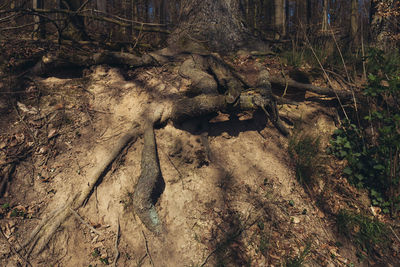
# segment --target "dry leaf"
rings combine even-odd
[[[28,114],[35,115],[39,113],[38,109],[34,107],[29,107],[29,108],[24,104],[20,102],[17,102],[17,105],[19,109],[23,112]]]
[[[57,130],[53,128],[51,130],[50,128],[48,135],[48,139],[50,139],[56,135],[57,135]]]

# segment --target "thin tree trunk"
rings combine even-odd
[[[285,0],[275,0],[275,22],[276,34],[275,39],[280,39],[284,36],[286,35],[285,14],[285,8],[284,6]]]
[[[40,39],[44,39],[46,37],[46,33],[45,24],[43,20],[44,19],[39,16],[34,16],[34,20],[35,24],[34,27],[34,31]],[[44,7],[44,1],[42,0],[33,0],[33,9],[43,9]]]
[[[329,4],[328,0],[324,0],[323,5],[323,11],[322,26],[321,30],[324,32],[328,31],[328,8]]]
[[[358,13],[359,15],[358,6],[358,0],[352,0],[351,5],[351,11],[350,30],[350,34],[353,45],[358,45],[359,43],[359,32]]]
[[[98,10],[105,13],[107,12],[106,4],[106,0],[97,0],[96,4],[97,6],[97,10]],[[103,27],[105,26],[105,22],[99,21],[98,23],[99,27]]]

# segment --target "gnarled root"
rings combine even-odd
[[[93,170],[88,182],[83,183],[88,185],[85,189],[75,194],[73,198],[68,203],[52,212],[42,220],[42,221],[32,232],[29,238],[22,244],[22,248],[27,248],[26,259],[33,252],[37,254],[41,253],[60,226],[68,219],[71,214],[71,209],[76,210],[85,205],[96,187],[100,182],[107,172],[111,165],[124,148],[130,143],[136,141],[141,133],[138,124],[134,124],[131,130],[117,141],[117,145],[113,148],[107,158]]]
[[[164,182],[162,178],[157,152],[156,143],[153,126],[152,122],[151,124],[147,125],[144,131],[144,144],[141,161],[141,173],[134,190],[133,199],[133,208],[135,212],[147,228],[154,233],[159,234],[162,232],[162,225],[154,205],[157,199],[163,191],[164,186]]]

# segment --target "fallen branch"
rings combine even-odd
[[[349,99],[353,98],[352,92],[346,91],[336,91],[336,93],[333,89],[325,87],[321,87],[310,84],[306,84],[295,81],[294,80],[287,77],[285,79],[278,76],[273,76],[269,78],[272,85],[278,85],[284,87],[287,85],[290,87],[296,88],[298,89],[310,91],[321,95],[327,95],[325,96],[335,97],[337,93],[338,96],[345,99]]]

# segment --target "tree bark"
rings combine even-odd
[[[203,45],[207,50],[221,52],[233,51],[238,48],[249,47],[255,50],[263,50],[261,42],[252,37],[248,29],[243,22],[242,14],[239,7],[239,1],[231,0],[185,0],[180,3],[182,4],[179,22],[178,20],[178,25],[169,38],[168,42],[171,47],[181,48],[187,46],[187,42],[196,42]]]
[[[106,9],[107,5],[106,0],[98,0],[96,1],[97,9],[100,11],[104,13],[108,12],[107,11],[107,7]],[[103,26],[103,27],[105,26],[105,22],[99,22],[99,26]]]
[[[46,37],[46,33],[45,24],[43,20],[44,19],[39,16],[34,16],[34,20],[35,24],[34,27],[34,31],[40,39],[44,39]],[[42,0],[33,0],[33,9],[43,9],[44,7],[44,1]]]
[[[323,11],[322,26],[321,30],[324,32],[326,32],[328,29],[328,8],[329,4],[328,0],[324,0],[323,5]]]
[[[88,40],[89,38],[86,32],[85,28],[84,17],[79,15],[72,15],[69,20],[70,20],[70,26],[67,35],[70,38],[74,40]],[[64,1],[60,1],[60,7],[63,9],[71,10],[72,11],[76,11],[80,8],[83,3],[81,0],[62,0]]]
[[[357,46],[359,43],[359,32],[358,13],[359,15],[358,6],[358,0],[352,0],[351,3],[351,11],[350,30],[350,36],[354,46]]]
[[[284,36],[286,35],[285,10],[284,6],[285,0],[275,0],[275,6],[274,4],[275,12],[275,24],[276,32],[275,39],[280,39]]]

